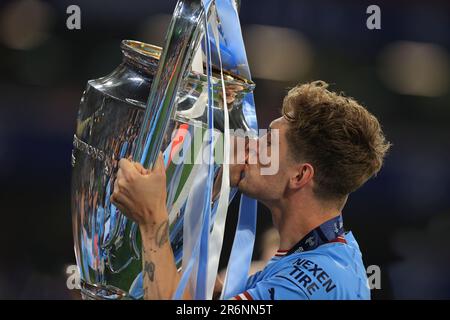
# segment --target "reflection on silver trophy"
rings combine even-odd
[[[97,298],[117,298],[133,296],[133,286],[141,270],[139,233],[136,225],[126,220],[109,200],[114,182],[118,162],[120,158],[130,156],[140,128],[145,109],[145,105],[156,70],[161,49],[150,45],[134,41],[122,41],[123,63],[107,77],[89,81],[81,101],[77,122],[72,159],[73,170],[72,179],[72,209],[76,256],[82,279],[82,292],[86,297]],[[190,182],[188,178],[194,176],[191,172],[194,168],[195,158],[200,150],[194,150],[194,146],[184,146],[191,141],[182,138],[188,131],[191,136],[201,134],[206,130],[204,123],[205,113],[196,113],[197,104],[205,104],[206,86],[206,76],[192,72],[184,82],[177,94],[176,112],[171,118],[169,128],[164,136],[162,149],[169,157],[167,169],[168,201],[168,208],[171,218],[170,237],[177,263],[181,264],[183,208]],[[242,112],[242,98],[254,88],[252,83],[229,74],[226,78],[227,102],[231,128],[247,130],[248,126]],[[191,164],[174,164],[170,162],[170,155],[179,148],[191,150]],[[221,127],[223,100],[217,99],[216,129]]]

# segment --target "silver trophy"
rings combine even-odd
[[[81,279],[81,291],[84,298],[93,299],[142,299],[142,291],[140,275],[142,270],[140,234],[137,225],[127,219],[110,201],[119,159],[126,157],[145,158],[143,162],[150,166],[160,150],[164,152],[167,162],[166,170],[168,191],[167,204],[170,220],[170,239],[177,265],[181,266],[183,241],[183,211],[191,181],[195,176],[195,160],[200,150],[190,139],[182,139],[186,133],[192,136],[204,134],[206,121],[205,96],[207,92],[207,76],[190,70],[190,61],[202,35],[202,27],[196,18],[205,13],[197,6],[201,2],[185,0],[178,2],[165,44],[167,48],[162,56],[162,48],[136,41],[124,40],[121,45],[124,60],[112,73],[104,77],[89,81],[81,99],[73,141],[72,164],[72,187],[71,200],[75,253]],[[243,99],[255,88],[252,82],[227,72],[225,76],[226,99],[221,98],[222,86],[216,74],[212,82],[216,92],[214,104],[214,125],[219,135],[223,124],[223,111],[228,110],[231,129],[242,129],[245,133],[249,128],[243,108]],[[191,157],[192,161],[176,162],[171,159],[174,149],[187,151],[184,157]],[[149,137],[151,146],[150,152],[142,156]],[[168,73],[177,76],[169,78]]]

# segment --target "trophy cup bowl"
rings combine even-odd
[[[75,254],[81,281],[81,292],[84,299],[142,299],[142,285],[140,275],[142,270],[140,234],[136,224],[128,220],[110,201],[119,160],[132,154],[142,121],[152,82],[158,66],[161,48],[137,41],[125,40],[121,44],[123,61],[111,74],[101,78],[88,81],[86,89],[82,96],[77,118],[76,131],[73,139],[71,201]],[[188,132],[193,135],[202,133],[206,130],[207,76],[196,72],[190,72],[184,79],[177,92],[175,112],[171,116],[169,127],[165,134],[161,151],[171,154],[170,149],[178,141],[195,155],[199,152],[189,141],[180,139],[180,132]],[[195,167],[194,163],[175,163],[169,161],[166,167],[168,193],[167,202],[170,224],[170,239],[177,265],[180,266],[182,261],[183,229],[183,208],[189,187],[189,180]],[[254,88],[254,84],[250,81],[229,73],[225,73],[226,105],[224,105],[221,83],[217,77],[213,78],[214,98],[214,126],[219,134],[223,128],[223,117],[224,107],[228,111],[231,129],[247,132],[249,128],[243,109],[243,100]]]

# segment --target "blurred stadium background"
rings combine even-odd
[[[344,92],[365,104],[380,120],[389,139],[394,145],[382,172],[351,197],[343,213],[347,228],[352,229],[359,240],[366,265],[379,265],[381,269],[381,289],[372,291],[373,299],[450,298],[450,194],[450,5],[445,1],[372,1],[242,0],[240,17],[252,72],[257,85],[255,96],[260,127],[265,127],[278,115],[286,89],[300,82],[321,79],[333,84],[332,89]],[[76,114],[82,92],[88,79],[98,78],[111,72],[121,61],[120,42],[123,38],[161,45],[176,0],[128,1],[107,0],[83,1],[2,0],[0,4],[0,260],[0,298],[63,299],[79,298],[77,293],[66,288],[66,267],[74,263],[70,208],[70,159]],[[378,4],[381,8],[382,29],[371,31],[366,28],[366,9],[369,4]],[[81,30],[68,30],[66,8],[73,3],[81,7]],[[261,234],[270,227],[271,220],[267,211],[260,206],[258,244],[254,254],[257,260],[262,250]],[[228,230],[232,228],[238,205],[234,202],[231,208]],[[227,240],[224,255],[231,245]]]

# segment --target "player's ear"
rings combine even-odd
[[[289,183],[291,188],[294,189],[298,189],[302,188],[306,185],[313,179],[314,175],[314,168],[311,164],[307,163],[302,163],[297,166],[293,176],[291,178]]]

